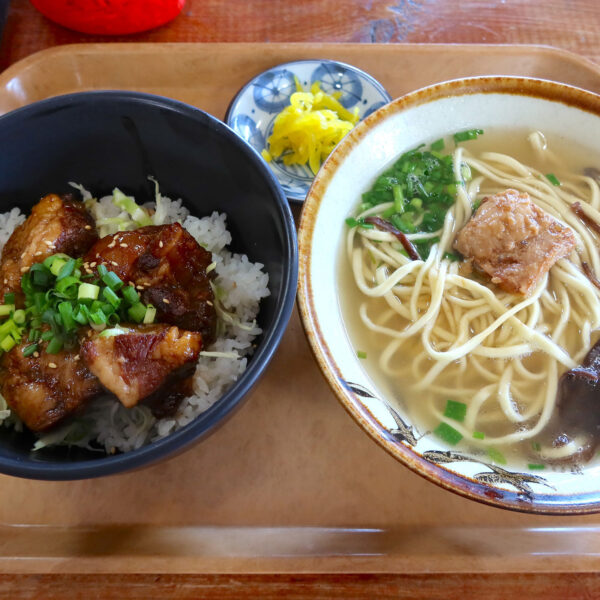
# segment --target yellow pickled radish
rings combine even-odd
[[[275,119],[272,135],[267,140],[268,148],[262,151],[263,158],[268,162],[281,157],[285,165],[307,165],[315,175],[321,164],[341,140],[354,126],[359,121],[358,108],[353,113],[343,107],[339,100],[340,93],[328,94],[321,90],[319,82],[315,82],[311,87],[310,92],[304,92],[296,78],[296,92],[291,95],[289,104]]]

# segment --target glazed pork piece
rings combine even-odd
[[[94,221],[81,202],[73,200],[70,196],[61,197],[55,194],[49,194],[34,206],[30,215],[23,224],[16,228],[4,247],[0,261],[0,287],[3,296],[11,291],[21,297],[20,283],[23,272],[34,263],[41,262],[51,254],[62,253],[77,257],[83,255],[98,239]]]
[[[528,194],[509,189],[494,196],[484,198],[478,210],[458,235],[454,247],[465,257],[473,260],[474,265],[491,277],[491,281],[507,292],[528,296],[541,279],[559,259],[569,254],[576,245],[575,236],[571,230],[543,211],[530,200]]]
[[[115,273],[126,283],[133,282],[140,293],[142,302],[154,305],[157,310],[155,321],[170,324],[186,330],[201,332],[205,347],[214,340],[216,331],[216,313],[213,303],[214,297],[210,282],[214,274],[206,271],[212,260],[212,254],[201,247],[189,233],[178,223],[167,225],[143,227],[133,231],[121,232],[101,238],[89,251],[83,261],[93,269],[102,264]]]
[[[202,347],[202,339],[199,333],[179,330],[176,326],[157,325],[143,326],[127,328],[125,334],[108,337],[103,337],[96,334],[81,343],[81,355],[91,371],[109,391],[116,395],[123,405],[130,408],[144,400],[149,400],[150,404],[156,404],[157,396],[163,392],[167,398],[173,390],[175,396],[183,397],[178,382],[192,375]]]
[[[48,354],[42,349],[37,357],[33,356],[25,357],[22,351],[28,342],[14,348],[0,357],[0,390],[8,405],[19,417],[30,430],[40,432],[47,430],[82,409],[87,402],[102,392],[102,387],[96,377],[92,374],[76,352],[64,350],[57,354]]]

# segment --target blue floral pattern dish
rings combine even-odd
[[[289,103],[291,95],[296,91],[296,77],[307,92],[314,81],[320,81],[321,89],[327,93],[341,92],[340,103],[348,110],[357,107],[361,120],[393,99],[382,85],[363,71],[355,67],[332,60],[302,60],[279,65],[260,74],[244,86],[233,100],[227,112],[226,123],[259,153],[266,148],[267,139],[271,135],[275,118]],[[307,166],[285,165],[280,161],[271,161],[270,165],[290,201],[303,202],[315,176]]]

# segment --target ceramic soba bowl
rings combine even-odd
[[[350,132],[322,167],[311,188],[304,206],[299,234],[299,305],[306,333],[321,369],[342,406],[379,445],[406,466],[438,485],[469,498],[507,509],[550,514],[580,514],[600,510],[600,465],[595,458],[581,465],[545,466],[500,464],[484,452],[472,453],[448,444],[411,416],[409,391],[400,389],[391,394],[381,385],[374,361],[367,366],[348,335],[341,299],[348,291],[341,282],[341,271],[350,269],[343,248],[347,230],[345,219],[354,214],[364,192],[372,186],[377,176],[404,152],[456,132],[472,129],[540,130],[559,141],[572,142],[600,152],[600,96],[555,82],[507,77],[484,77],[443,83],[405,95],[379,110]]]

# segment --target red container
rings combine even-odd
[[[106,35],[119,35],[135,33],[154,28],[164,24],[175,18],[182,10],[185,0],[31,0],[32,4],[49,19],[67,28],[84,33]]]

